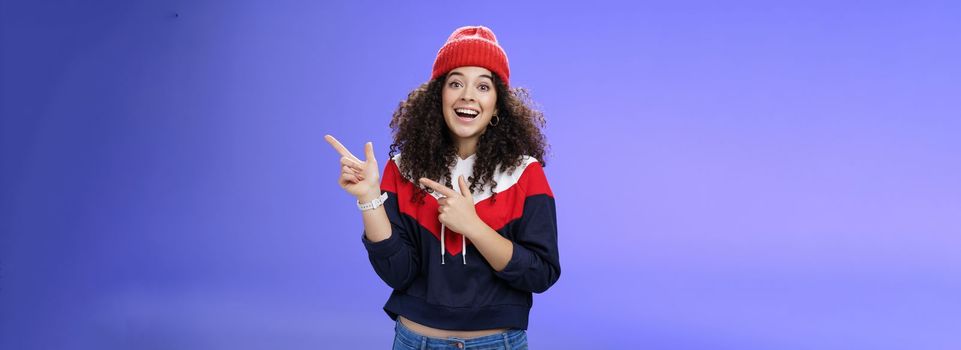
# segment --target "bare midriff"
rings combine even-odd
[[[507,328],[466,331],[464,331],[439,329],[423,325],[407,319],[402,316],[398,316],[400,321],[403,325],[416,333],[425,336],[438,338],[455,337],[466,339],[501,333],[507,331]]]

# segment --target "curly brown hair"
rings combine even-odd
[[[389,157],[393,157],[399,150],[403,155],[403,160],[399,166],[400,174],[415,181],[422,177],[430,179],[442,179],[447,187],[453,188],[450,169],[456,162],[456,146],[445,123],[442,108],[442,89],[447,78],[445,74],[423,84],[409,93],[406,100],[402,101],[394,112],[389,126],[393,131],[393,142],[390,147]],[[548,145],[541,128],[547,125],[543,113],[534,108],[528,89],[520,87],[508,87],[497,75],[493,74],[499,120],[495,126],[488,126],[478,141],[473,176],[466,180],[472,193],[476,186],[489,186],[492,191],[498,185],[492,178],[498,166],[504,171],[511,173],[521,164],[524,154],[533,157],[539,161],[542,167],[547,167],[544,158]],[[418,190],[411,201],[422,201],[427,192]],[[496,193],[492,193],[491,201],[495,201]]]

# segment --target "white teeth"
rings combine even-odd
[[[455,112],[472,115],[477,115],[478,113],[478,112],[473,110],[467,109],[455,109]]]

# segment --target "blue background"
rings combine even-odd
[[[358,155],[368,140],[386,165],[392,111],[408,92],[428,79],[435,53],[458,26],[482,24],[492,28],[510,57],[513,85],[528,87],[548,119],[546,133],[552,146],[546,171],[557,199],[562,273],[559,283],[536,297],[528,334],[532,348],[759,349],[961,349],[961,60],[961,4],[949,1],[631,2],[410,2],[2,1],[0,17],[0,349],[264,349],[389,348],[393,325],[381,308],[391,290],[374,274],[360,240],[362,223],[352,198],[337,187],[338,156],[321,137],[333,133]]]

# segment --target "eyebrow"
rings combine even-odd
[[[451,76],[458,75],[463,76],[465,75],[459,72],[453,72],[448,75],[448,78],[453,77]],[[478,77],[485,77],[493,81],[493,77],[489,75],[485,74],[483,74]]]

